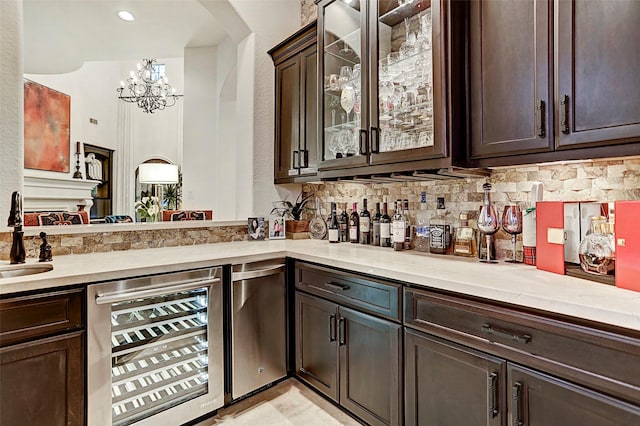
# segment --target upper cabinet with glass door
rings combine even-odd
[[[327,170],[367,165],[372,172],[400,171],[461,165],[465,160],[464,104],[464,5],[446,0],[320,0],[319,5],[319,39],[323,51],[319,69],[324,78],[320,117],[323,122],[321,169]],[[452,22],[459,22],[460,29],[452,32]],[[460,124],[450,130],[452,117]],[[451,145],[453,137],[460,148]]]
[[[364,165],[368,162],[365,130],[367,122],[363,101],[367,101],[366,78],[366,54],[368,48],[366,44],[366,9],[369,2],[365,0],[327,0],[319,2],[319,37],[320,75],[324,79],[321,90],[320,126],[320,157],[325,167],[344,167]]]

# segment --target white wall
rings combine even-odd
[[[4,230],[6,222],[10,209],[10,196],[12,192],[23,188],[23,167],[24,161],[23,138],[23,111],[22,48],[22,0],[0,0],[0,100],[0,164],[0,230]]]
[[[216,193],[221,186],[225,186],[225,180],[219,180],[216,172],[218,164],[226,160],[217,155],[218,140],[217,129],[219,121],[218,116],[216,71],[217,67],[217,47],[203,47],[201,48],[186,48],[184,60],[185,79],[183,168],[183,191],[182,208],[187,209],[214,209],[214,218],[222,220],[220,208],[216,203]]]
[[[267,215],[272,207],[272,201],[295,197],[289,192],[290,187],[278,187],[273,184],[274,149],[274,67],[267,51],[300,28],[301,5],[299,0],[228,0],[253,33],[238,44],[238,125],[243,127],[239,129],[237,143],[243,144],[248,140],[252,141],[251,153],[252,163],[239,159],[238,176],[238,190],[244,194],[253,193],[252,203],[239,209],[238,218],[254,215]],[[294,192],[299,190],[299,186],[293,186]],[[246,182],[250,173],[251,182]],[[247,172],[247,177],[239,176]]]

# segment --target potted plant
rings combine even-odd
[[[309,220],[302,220],[302,214],[309,209],[305,206],[312,200],[312,194],[306,194],[300,193],[293,203],[287,200],[278,201],[273,203],[274,207],[271,212],[271,214],[278,214],[288,219],[285,224],[286,228],[286,232],[296,233],[309,231]]]

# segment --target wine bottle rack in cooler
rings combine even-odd
[[[126,425],[206,393],[208,389],[207,288],[201,288],[162,296],[115,303],[111,305],[112,381],[112,419],[114,425]]]

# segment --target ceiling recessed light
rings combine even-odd
[[[130,12],[123,10],[117,12],[118,15],[122,20],[130,22],[135,20],[135,18]]]

